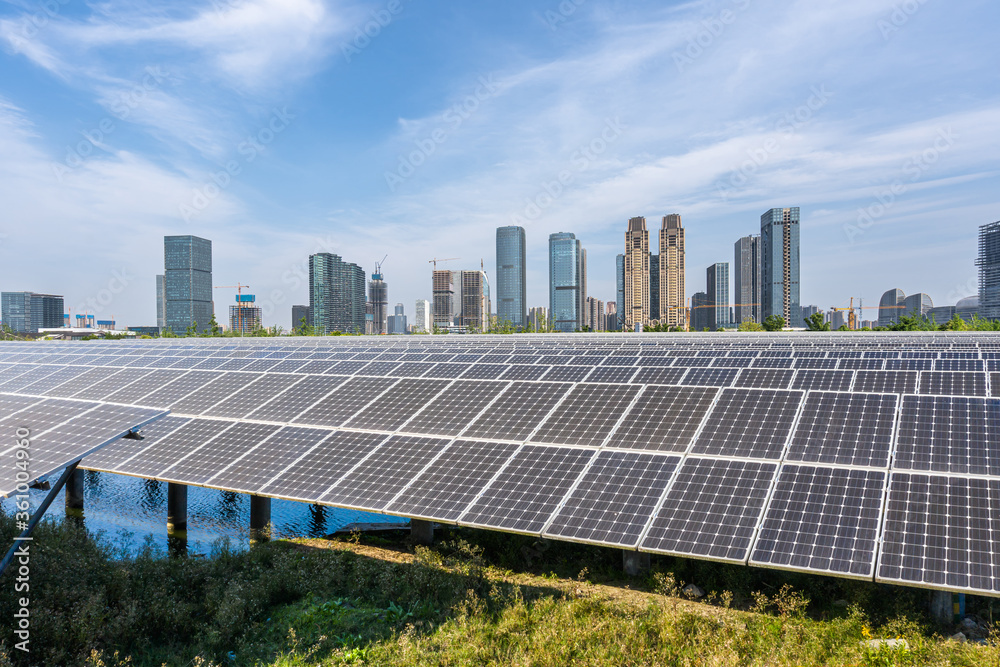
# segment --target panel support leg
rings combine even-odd
[[[269,539],[270,534],[271,512],[271,498],[254,495],[250,495],[250,519],[251,541],[265,541]]]
[[[410,526],[411,539],[415,544],[428,545],[432,544],[434,532],[433,525],[431,521],[411,519]]]
[[[623,558],[623,568],[626,575],[631,577],[640,576],[646,573],[650,568],[650,554],[631,550],[622,550]]]
[[[168,483],[167,494],[167,521],[168,549],[172,555],[179,556],[187,553],[187,527],[188,485]]]
[[[50,487],[50,491],[31,517],[24,527],[20,535],[14,538],[14,543],[0,563],[0,577],[16,556],[27,556],[30,552],[29,544],[32,539],[31,534],[33,530],[63,487],[76,470],[79,460],[68,465],[55,484]]]
[[[84,480],[85,474],[83,470],[75,469],[71,474],[66,483],[65,503],[68,516],[79,516],[82,512],[84,508]]]
[[[946,591],[930,591],[930,611],[932,618],[941,625],[951,625],[954,621],[953,593]]]

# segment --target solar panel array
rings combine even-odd
[[[83,461],[91,469],[275,497],[630,549],[1000,596],[1000,337],[987,334],[856,334],[444,336],[176,340],[5,345],[0,350],[0,390],[11,393],[169,408],[173,414],[150,427],[143,442],[123,440]]]

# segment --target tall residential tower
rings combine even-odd
[[[337,331],[348,333],[364,333],[365,327],[366,297],[365,293],[366,283],[364,270],[356,264],[344,262],[339,255],[328,253],[319,253],[309,256],[309,289],[310,299],[309,310],[313,326],[317,333],[324,335]]]
[[[644,217],[633,217],[628,222],[628,228],[625,235],[624,279],[625,292],[624,315],[624,325],[626,330],[632,330],[636,324],[649,325],[650,306],[649,247],[648,231]]]
[[[747,321],[761,323],[760,292],[760,236],[756,235],[739,238],[734,247],[733,284],[733,293],[735,301],[735,321],[737,325]]]
[[[799,250],[799,232],[800,210],[797,206],[788,208],[774,208],[761,215],[761,281],[762,285],[761,304],[761,317],[765,319],[772,315],[783,317],[787,326],[802,326],[794,320],[800,313]]]
[[[659,240],[659,321],[673,327],[685,328],[687,324],[685,297],[685,234],[679,213],[663,216]]]

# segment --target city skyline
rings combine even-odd
[[[989,32],[1000,7],[923,4],[896,26],[893,0],[849,1],[834,13],[799,3],[752,3],[717,35],[707,31],[722,9],[705,3],[634,3],[625,11],[591,0],[553,24],[536,2],[453,9],[408,5],[356,54],[354,40],[379,3],[342,6],[311,0],[285,4],[248,0],[217,5],[178,3],[170,11],[143,20],[119,7],[64,3],[38,28],[33,7],[6,3],[0,12],[5,84],[0,90],[0,149],[6,157],[0,191],[8,213],[0,230],[0,290],[65,294],[68,308],[123,322],[153,324],[156,315],[148,297],[161,236],[191,233],[216,240],[215,271],[219,284],[251,283],[268,324],[286,324],[290,306],[308,300],[306,256],[331,251],[368,268],[387,253],[393,302],[429,298],[420,275],[432,257],[459,257],[495,276],[490,235],[495,228],[518,223],[527,230],[528,304],[546,304],[547,236],[562,229],[574,231],[587,246],[591,294],[610,300],[616,288],[611,267],[620,248],[620,220],[634,211],[680,211],[686,218],[689,265],[698,268],[726,258],[719,249],[745,234],[762,209],[788,200],[803,207],[808,242],[802,260],[803,301],[829,307],[855,295],[873,304],[890,287],[927,292],[936,303],[952,303],[975,292],[977,227],[1000,218],[991,174],[1000,139]],[[421,77],[401,75],[398,49],[420,54]],[[900,63],[920,63],[920,77],[900,77]],[[54,268],[41,275],[33,259],[44,251]],[[945,238],[936,233],[943,215],[955,221]],[[771,43],[759,37],[772,32],[790,37]],[[101,299],[114,280],[113,300]],[[628,103],[652,91],[644,105]]]

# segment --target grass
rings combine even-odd
[[[1000,667],[1000,636],[985,644],[951,642],[934,633],[923,612],[928,593],[916,590],[670,558],[655,559],[649,577],[623,580],[619,551],[476,531],[449,529],[432,548],[410,547],[404,536],[274,542],[236,553],[221,545],[207,558],[170,558],[150,548],[133,557],[67,521],[39,526],[31,562],[31,654],[12,650],[14,602],[9,573],[0,584],[0,665],[158,666],[163,665],[253,665],[283,667],[314,665],[763,665],[942,665]],[[863,639],[905,637],[907,649],[864,649]],[[700,601],[688,600],[681,591],[684,581],[693,581],[710,593]],[[967,608],[984,618],[992,611],[988,599],[969,598]],[[0,534],[7,545],[14,532],[11,519],[0,516]]]

